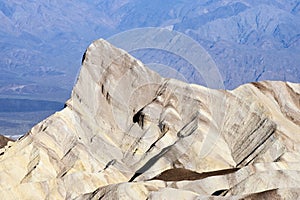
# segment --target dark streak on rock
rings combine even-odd
[[[253,155],[256,150],[262,145],[275,133],[276,129],[276,125],[274,123],[273,127],[274,126],[273,128],[264,140],[260,143],[242,160],[237,164],[237,168],[238,167],[248,158],[252,155]],[[244,165],[246,166],[253,160],[257,157],[257,155],[255,156],[249,161]]]
[[[82,58],[82,59],[81,63],[82,65],[86,57],[86,54],[87,50],[86,50],[83,55]]]

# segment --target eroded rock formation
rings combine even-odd
[[[300,84],[277,82],[263,82],[247,84],[232,91],[215,90],[170,79],[164,79],[124,51],[116,48],[105,41],[100,39],[91,44],[85,54],[81,71],[71,97],[62,111],[56,113],[38,124],[21,139],[11,144],[11,148],[5,148],[0,158],[0,194],[3,199],[162,199],[181,199],[210,198],[222,199],[281,198],[294,199],[300,195]]]

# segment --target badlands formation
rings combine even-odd
[[[263,82],[246,84],[232,91],[216,90],[161,77],[124,51],[114,47],[107,42],[100,39],[91,44],[84,55],[81,71],[71,97],[66,103],[65,108],[36,125],[24,136],[15,142],[11,142],[0,150],[0,199],[184,199],[300,199],[300,84],[277,82]]]

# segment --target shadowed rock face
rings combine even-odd
[[[33,127],[26,136],[12,144],[11,148],[5,149],[0,157],[0,193],[4,199],[107,199],[169,199],[175,196],[179,199],[207,198],[222,195],[221,199],[261,197],[290,197],[290,194],[297,195],[296,188],[300,188],[299,155],[300,127],[300,84],[277,82],[263,82],[244,85],[232,91],[213,90],[200,86],[192,85],[171,79],[165,79],[148,69],[140,62],[124,51],[116,48],[105,41],[100,39],[91,44],[85,54],[81,71],[71,97],[66,103],[66,107]]]
[[[0,135],[0,148],[2,148],[6,146],[9,141],[13,141],[13,140],[2,135]]]

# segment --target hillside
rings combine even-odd
[[[300,151],[299,147],[300,119],[300,85],[288,82],[257,82],[244,85],[232,91],[210,89],[199,85],[185,83],[174,79],[165,79],[147,68],[139,61],[124,51],[113,46],[101,38],[92,43],[86,51],[79,76],[66,107],[33,127],[24,137],[1,150],[0,163],[0,196],[5,199],[173,199],[175,194],[177,198],[194,199],[224,199],[279,198],[294,199],[299,196],[300,178],[299,167]]]
[[[81,58],[87,46],[93,41],[101,37],[106,39],[116,46],[128,51],[127,47],[114,42],[110,39],[121,33],[151,27],[183,34],[191,39],[205,50],[210,59],[201,65],[210,65],[209,62],[214,62],[219,74],[218,80],[223,83],[213,87],[205,79],[206,73],[198,73],[198,69],[181,55],[195,54],[194,49],[188,46],[175,46],[167,39],[162,42],[166,45],[177,47],[174,52],[182,51],[180,55],[162,48],[144,48],[143,41],[130,53],[139,59],[150,68],[165,77],[178,79],[191,83],[199,84],[210,88],[227,89],[233,89],[245,83],[268,80],[300,82],[300,48],[300,5],[299,0],[249,0],[227,1],[218,0],[194,1],[169,0],[163,1],[155,0],[150,2],[145,0],[81,1],[77,0],[65,2],[54,0],[49,1],[13,0],[1,0],[0,5],[0,99],[18,99],[52,101],[60,102],[62,106],[69,97],[79,71],[81,63]],[[15,115],[11,113],[0,113],[0,134],[11,135],[22,135],[27,131],[29,126],[38,123],[43,118],[58,110],[46,111],[40,113],[36,118],[34,114],[19,112]],[[136,36],[142,41],[146,39],[144,34]],[[31,115],[28,119],[24,119],[24,115]],[[202,55],[194,55],[195,60]],[[126,45],[131,46],[132,40]]]

